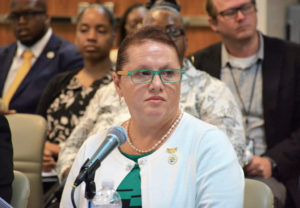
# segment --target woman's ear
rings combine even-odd
[[[113,80],[116,90],[119,95],[119,97],[123,97],[122,92],[120,85],[120,80],[121,82],[120,77],[115,71],[113,74]]]

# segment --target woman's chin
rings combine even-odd
[[[161,109],[150,109],[152,110],[147,110],[145,113],[146,116],[149,117],[147,116],[151,117],[151,118],[164,116],[164,115],[166,111],[165,111]]]

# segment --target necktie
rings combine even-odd
[[[8,89],[6,93],[3,97],[3,101],[9,109],[9,104],[11,100],[11,99],[21,83],[24,79],[28,73],[31,67],[31,60],[33,56],[33,55],[32,51],[28,50],[25,50],[22,55],[23,60],[23,64],[21,65],[17,71],[16,75],[13,81]]]

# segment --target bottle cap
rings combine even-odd
[[[108,188],[113,189],[114,185],[114,182],[111,180],[106,180],[102,181],[102,188]]]

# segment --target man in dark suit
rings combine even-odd
[[[201,69],[226,82],[236,97],[243,112],[247,139],[254,155],[249,163],[244,169],[246,176],[258,178],[270,186],[275,196],[276,207],[284,206],[289,207],[300,207],[300,195],[298,184],[300,170],[300,46],[281,40],[264,36],[256,29],[257,25],[256,4],[255,0],[207,0],[206,9],[209,15],[209,22],[212,29],[221,35],[223,42],[216,44],[196,53],[191,56],[197,69]],[[285,190],[280,186],[283,182],[288,196],[285,201]]]
[[[11,134],[8,122],[6,118],[2,115],[0,115],[0,165],[1,169],[0,174],[0,197],[2,198],[9,203],[11,199],[12,195],[12,185],[11,187],[14,178],[13,167],[13,150],[12,145]]]
[[[9,18],[17,40],[16,42],[4,47],[0,48],[0,90],[1,96],[7,108],[0,111],[2,113],[9,113],[15,111],[25,113],[34,113],[41,94],[50,79],[55,75],[61,72],[68,71],[83,67],[81,55],[79,54],[75,45],[55,35],[50,27],[50,18],[47,13],[47,9],[46,0],[11,0],[10,7],[10,13]],[[22,65],[24,60],[23,56],[24,52],[30,50],[33,55],[31,59],[31,66],[29,72],[23,76],[16,89],[12,94],[9,99],[5,99],[18,74],[18,70]]]

